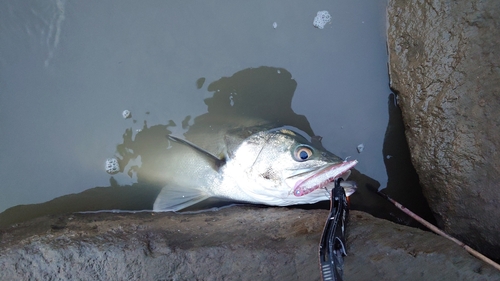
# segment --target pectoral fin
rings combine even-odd
[[[173,185],[166,185],[161,191],[154,202],[153,211],[177,211],[188,207],[204,200],[210,197],[210,196],[201,190],[196,188],[190,187],[184,187]]]

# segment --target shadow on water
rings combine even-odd
[[[389,120],[385,135],[383,147],[383,155],[388,177],[387,186],[382,191],[397,201],[410,210],[431,223],[436,224],[435,219],[422,192],[418,176],[411,162],[411,157],[407,141],[406,142],[405,131],[401,110],[396,103],[394,94],[391,93],[388,98],[388,102]],[[378,190],[378,186],[371,182],[365,182],[355,179],[358,184],[358,189],[356,193],[351,196],[351,209],[364,211],[377,217],[385,219],[401,224],[421,228],[427,231],[427,229],[383,198],[376,195],[366,187],[370,186]],[[353,179],[357,176],[353,173]]]
[[[208,85],[207,90],[214,93],[212,97],[205,99],[208,113],[195,117],[191,125],[191,116],[186,116],[180,124],[185,131],[184,136],[193,143],[204,143],[203,147],[218,156],[221,151],[218,145],[226,130],[238,127],[252,126],[272,122],[277,127],[287,125],[295,127],[312,136],[315,135],[306,117],[295,113],[291,107],[292,100],[297,84],[288,71],[282,68],[266,67],[243,69],[230,77],[224,77]],[[21,205],[10,208],[0,214],[0,227],[41,216],[86,211],[111,210],[150,210],[159,192],[168,180],[165,176],[163,163],[169,158],[169,143],[166,137],[177,125],[171,119],[167,125],[148,126],[146,120],[142,129],[134,135],[133,129],[127,129],[123,136],[123,143],[117,146],[117,156],[119,160],[121,172],[137,179],[137,183],[120,187],[112,176],[110,180],[110,186],[92,188],[80,193],[62,196],[42,204]],[[415,212],[429,211],[423,207],[425,202],[418,185],[418,179],[414,170],[408,171],[409,156],[399,110],[394,104],[392,95],[389,104],[390,119],[386,134],[384,146],[384,157],[393,156],[385,161],[388,170],[389,180],[386,192],[398,199],[399,195],[408,199],[408,207],[412,207]],[[379,217],[385,218],[409,225],[410,221],[382,199],[369,192],[365,187],[369,185],[379,188],[380,183],[354,169],[351,178],[357,182],[359,189],[351,198],[352,209],[362,210]],[[232,202],[209,199],[190,208],[192,210],[227,205]],[[329,208],[328,200],[317,204],[297,206],[301,208]],[[198,89],[202,89],[205,78],[199,78],[195,84]],[[316,136],[315,143],[320,145]]]
[[[384,192],[413,212],[435,225],[437,224],[431,210],[422,192],[422,189],[419,183],[419,177],[411,161],[411,156],[408,144],[405,135],[405,127],[403,122],[402,113],[396,102],[396,98],[394,94],[390,94],[388,100],[389,120],[384,140],[383,151],[384,161],[388,175],[388,181],[387,186]],[[399,222],[408,225],[421,227],[420,223],[415,221],[398,209],[389,213]]]
[[[210,98],[204,100],[209,112],[195,118],[194,124],[186,134],[188,138],[190,131],[198,132],[197,131],[207,127],[208,123],[213,124],[227,123],[230,120],[236,119],[238,123],[250,120],[260,119],[272,122],[279,126],[286,125],[294,126],[310,135],[314,135],[313,131],[306,117],[295,113],[291,106],[293,97],[298,83],[293,79],[291,73],[282,68],[266,67],[260,67],[258,68],[251,68],[240,71],[229,77],[224,77],[210,84],[207,89],[215,94]]]
[[[208,112],[195,118],[190,125],[191,116],[186,116],[181,123],[182,128],[186,130],[185,137],[194,143],[205,142],[204,148],[218,156],[217,143],[225,130],[240,126],[252,126],[272,122],[278,126],[288,125],[293,126],[313,136],[313,131],[306,117],[295,113],[291,107],[292,101],[297,84],[290,72],[282,68],[266,67],[243,69],[230,77],[224,77],[208,85],[208,91],[213,93],[212,97],[205,99]],[[41,216],[86,211],[111,210],[150,210],[157,195],[167,180],[164,176],[163,164],[168,157],[168,149],[169,143],[166,136],[172,133],[171,129],[178,126],[171,119],[167,125],[156,125],[148,127],[146,120],[142,129],[134,135],[133,129],[127,129],[123,136],[123,143],[118,145],[116,150],[121,172],[137,178],[137,183],[125,186],[118,186],[112,176],[110,186],[92,188],[80,193],[62,196],[42,204],[21,205],[10,208],[0,214],[0,226],[4,226]],[[201,77],[195,83],[196,88],[201,89],[206,79]],[[194,207],[205,207],[202,204]],[[216,203],[213,199],[208,203]]]

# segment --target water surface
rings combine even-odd
[[[84,209],[140,208],[144,206],[129,198],[144,196],[146,201],[154,198],[157,187],[154,182],[139,182],[137,166],[144,170],[155,170],[154,162],[144,160],[149,156],[158,157],[166,131],[182,136],[197,124],[196,118],[210,113],[215,116],[223,110],[244,111],[251,115],[263,115],[294,125],[311,134],[322,136],[324,147],[340,156],[358,159],[358,171],[384,187],[388,179],[382,151],[388,120],[387,98],[389,94],[385,42],[385,1],[117,1],[73,1],[69,0],[33,1],[6,0],[0,3],[0,128],[2,134],[0,144],[0,212],[15,205],[42,203],[62,196],[91,190],[96,187],[109,187],[104,193],[113,195],[114,200],[101,199],[92,193],[64,204]],[[135,146],[134,162],[127,162],[122,172],[112,176],[104,172],[104,162],[108,157],[123,156],[131,149],[127,145]],[[333,20],[321,30],[312,25],[317,11],[328,10]],[[124,119],[121,114],[126,108],[132,112],[132,118]],[[355,148],[362,143],[365,149],[360,154]],[[140,141],[141,136],[148,136],[147,141]],[[148,162],[151,169],[140,165]]]

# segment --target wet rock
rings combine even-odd
[[[412,161],[419,176],[423,191],[439,224],[446,231],[495,259],[500,259],[500,207],[500,168],[500,89],[500,2],[495,0],[473,1],[418,1],[390,0],[388,8],[388,43],[391,86],[398,94],[398,101],[406,127],[406,135],[412,156]]]
[[[327,214],[327,210],[307,210],[283,208],[262,208],[246,206],[236,206],[217,211],[194,214],[150,213],[107,213],[79,214],[43,217],[1,230],[0,255],[0,280],[319,280],[318,244]],[[469,255],[457,245],[431,233],[381,220],[362,212],[351,211],[348,229],[348,256],[345,260],[345,280],[500,280],[500,273]]]

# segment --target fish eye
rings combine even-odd
[[[313,152],[311,148],[306,146],[301,146],[297,147],[294,153],[294,156],[295,160],[300,161],[305,161],[309,159],[312,156]]]

